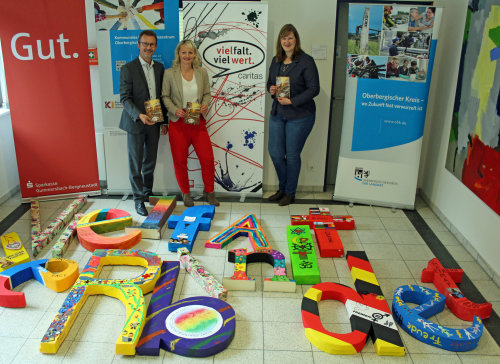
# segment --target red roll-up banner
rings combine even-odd
[[[84,0],[1,0],[0,5],[0,33],[17,160],[22,197],[26,198],[100,191],[92,107]]]

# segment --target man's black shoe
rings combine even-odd
[[[135,201],[135,208],[137,213],[142,216],[147,216],[148,214],[148,212],[145,206],[144,202],[137,201],[136,203]]]

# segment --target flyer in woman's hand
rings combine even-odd
[[[290,78],[288,77],[278,76],[276,79],[277,95],[278,97],[285,98],[290,98]]]
[[[201,112],[201,104],[199,103],[191,102],[187,102],[186,114],[185,119],[185,123],[194,125],[198,125]]]

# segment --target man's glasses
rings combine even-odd
[[[157,44],[156,43],[140,42],[139,43],[145,47],[153,47],[153,48],[157,46]]]

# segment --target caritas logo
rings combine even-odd
[[[16,33],[11,40],[11,51],[16,58],[23,61],[29,61],[34,59],[34,50],[36,50],[36,54],[40,60],[56,59],[56,52],[62,59],[78,58],[80,54],[74,53],[71,55],[66,53],[66,44],[70,40],[65,38],[63,33],[59,34],[59,37],[55,40],[59,45],[59,51],[55,51],[54,39],[50,39],[47,41],[38,40],[32,41],[30,33]]]

